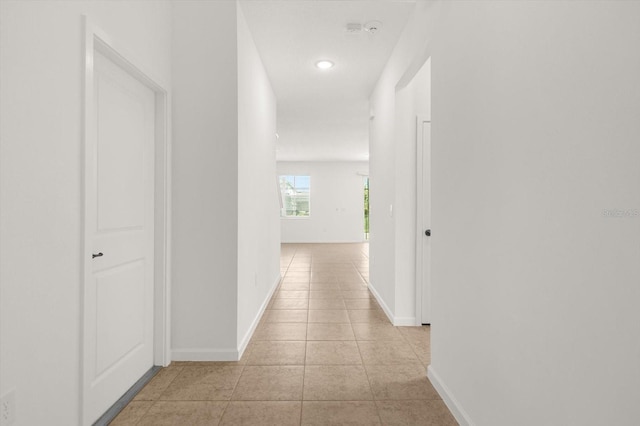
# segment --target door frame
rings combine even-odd
[[[87,422],[84,406],[86,393],[85,380],[87,373],[85,343],[84,333],[88,333],[85,308],[87,304],[85,288],[90,271],[91,245],[88,239],[90,234],[85,218],[88,200],[86,183],[86,175],[91,168],[86,147],[96,129],[94,99],[94,52],[98,51],[151,89],[155,93],[154,176],[154,290],[153,365],[168,366],[171,361],[170,331],[171,243],[171,153],[169,109],[169,93],[165,88],[170,86],[144,68],[140,60],[98,27],[85,15],[83,15],[84,30],[83,67],[84,71],[83,140],[83,163],[82,182],[83,210],[81,218],[82,223],[81,280],[80,311],[81,316],[80,339],[80,417],[82,425]]]
[[[416,118],[416,233],[416,292],[416,325],[422,325],[422,304],[424,284],[423,281],[424,240],[425,224],[423,224],[424,205],[423,188],[422,186],[424,173],[423,160],[423,149],[424,145],[423,134],[423,123],[427,122],[431,123],[430,118],[425,115],[418,115]],[[431,283],[428,281],[429,290],[431,290]]]
[[[417,242],[422,241],[422,237],[424,230],[418,216],[416,216],[415,228],[418,233],[415,238],[415,293],[415,315],[413,319],[415,325],[419,327],[422,323],[421,317],[422,283],[422,245]],[[399,91],[407,87],[422,68],[432,56],[432,50],[431,45],[428,41],[416,55],[406,69],[396,84],[396,100]],[[418,196],[418,174],[420,177],[420,184],[421,186],[422,168],[422,163],[416,160],[416,174],[416,196]],[[416,136],[415,140],[417,145],[419,128],[417,123],[421,120],[431,121],[429,117],[421,116],[416,116]],[[420,201],[416,198],[416,214],[421,214],[422,210],[422,201]],[[417,147],[416,156],[418,159],[418,148],[421,157],[422,153],[422,147]],[[433,103],[432,102],[431,111],[432,116]],[[423,195],[419,194],[420,200],[421,200]]]

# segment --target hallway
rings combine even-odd
[[[427,379],[425,369],[430,362],[429,327],[393,327],[365,285],[368,278],[368,244],[283,244],[281,254],[282,281],[271,300],[240,362],[175,362],[160,372],[136,397],[111,424],[115,426],[134,425],[380,425],[453,425],[457,424]]]

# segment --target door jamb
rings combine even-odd
[[[423,161],[423,123],[427,122],[431,124],[431,120],[425,115],[417,115],[416,120],[416,213],[416,282],[416,298],[415,302],[416,316],[416,326],[422,326],[422,300],[424,284],[423,281],[423,253],[425,225],[423,222],[424,204],[422,185],[424,173]]]
[[[168,84],[143,68],[139,59],[98,27],[85,15],[83,15],[84,31],[83,68],[84,72],[83,139],[83,150],[96,126],[93,114],[94,66],[94,52],[98,51],[149,87],[155,93],[155,116],[154,219],[154,314],[153,357],[154,365],[167,366],[171,361],[170,331],[171,247],[171,149],[170,131]],[[87,200],[85,183],[90,159],[84,153],[82,165],[83,184],[82,193],[84,210],[81,217],[82,247],[80,263],[81,267],[80,324],[80,416],[81,423],[86,423],[84,405],[86,390],[85,385],[86,367],[84,362],[85,348],[85,316],[86,294],[84,290],[87,281],[88,265],[87,259],[91,258],[91,248],[87,240],[88,231],[85,216]]]
[[[420,216],[416,216],[416,228],[418,232],[416,235],[415,270],[416,274],[415,279],[416,290],[415,295],[415,325],[422,326],[421,311],[422,287],[422,263],[417,261],[422,257],[422,246],[417,243],[422,240],[422,234],[424,230],[420,228],[421,224]],[[413,79],[421,69],[432,56],[432,51],[430,43],[428,41],[422,48],[409,65],[401,77],[396,85],[396,93],[410,84]],[[416,213],[421,215],[421,205],[418,199],[416,199]],[[418,116],[416,123],[420,122],[419,120],[424,119],[427,121],[432,121],[428,117]],[[417,184],[418,175],[422,170],[422,166],[420,161],[420,169],[416,171],[416,186]],[[421,129],[416,125],[416,132]],[[422,147],[420,147],[420,155],[422,155]],[[417,157],[418,158],[418,151],[416,151]],[[421,193],[418,197],[422,198]],[[416,142],[418,141],[416,133]],[[420,174],[420,180],[423,176]]]

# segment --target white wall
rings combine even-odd
[[[237,348],[237,309],[238,187],[238,72],[236,2],[184,1],[173,3],[173,141],[173,234],[172,321],[172,343],[174,360],[197,359],[233,358]]]
[[[80,330],[82,211],[82,176],[83,48],[84,34],[82,19],[84,13],[117,43],[133,54],[143,68],[165,83],[170,82],[170,40],[171,30],[170,7],[167,2],[70,2],[1,1],[0,10],[0,208],[0,395],[13,388],[16,392],[17,425],[79,425],[80,373]]]
[[[238,202],[238,260],[237,264],[238,286],[238,330],[237,340],[240,352],[244,350],[272,292],[280,280],[280,227],[278,194],[276,183],[275,135],[276,131],[276,98],[240,6],[238,6]]]
[[[232,1],[175,1],[173,8],[173,71],[174,103],[173,220],[174,242],[172,334],[174,360],[234,360],[243,351],[264,306],[279,277],[279,206],[276,193],[275,146],[276,99],[239,5]]]
[[[430,115],[429,67],[422,67],[426,58],[420,56],[430,33],[436,25],[434,18],[438,5],[419,1],[371,96],[370,101],[374,117],[370,124],[371,208],[371,226],[370,259],[371,287],[395,325],[415,325],[415,308],[416,168],[416,143],[415,128],[417,114]]]
[[[635,425],[640,417],[640,338],[640,285],[640,216],[632,215],[640,206],[640,121],[640,85],[637,77],[640,73],[640,4],[633,2],[473,2],[457,1],[418,5],[414,20],[398,46],[372,99],[377,104],[390,97],[396,81],[386,75],[399,76],[425,51],[432,54],[432,104],[433,218],[432,257],[433,311],[430,376],[463,424],[492,425]],[[393,111],[383,107],[376,110],[376,118],[387,124],[372,125],[371,181],[392,179],[379,156],[389,148]],[[373,237],[377,228],[372,228],[371,281],[381,287],[380,276],[388,276],[395,263],[381,261],[384,248]],[[391,199],[390,192],[371,194],[379,198],[372,215],[380,216]],[[621,218],[604,217],[603,209],[631,209],[632,216]],[[392,233],[391,223],[382,232]]]
[[[640,48],[640,2],[542,2],[451,2],[438,36],[434,37],[433,68],[433,152],[434,174],[433,211],[433,251],[434,315],[432,367],[476,424],[507,425],[636,425],[640,416],[640,261],[640,217],[603,218],[603,209],[640,209]]]
[[[368,162],[277,162],[278,175],[307,175],[311,177],[310,185],[311,197],[310,218],[281,218],[282,236],[282,242],[289,243],[327,243],[362,242],[364,238],[364,177],[358,173],[364,174],[368,173]]]
[[[393,320],[395,325],[417,325],[416,316],[416,238],[424,238],[422,233],[417,231],[416,223],[417,171],[417,116],[430,118],[431,78],[429,59],[405,86],[396,85],[395,102],[395,123],[394,127],[395,137],[395,204],[397,208],[394,215],[395,221],[395,245],[396,253],[395,276],[395,305],[393,311]]]

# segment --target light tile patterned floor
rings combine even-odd
[[[237,362],[175,362],[159,372],[111,424],[115,426],[132,425],[175,426],[248,425],[268,426],[307,425],[457,425],[454,419],[426,377],[425,368],[430,363],[429,327],[393,327],[368,290],[368,244],[283,244],[281,260],[282,280],[241,360]]]

